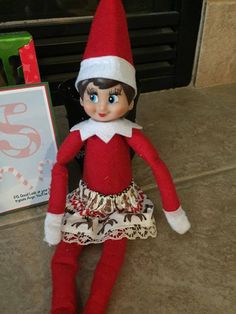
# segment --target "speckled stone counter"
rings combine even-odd
[[[171,171],[175,181],[180,198],[192,224],[190,233],[181,236],[173,232],[167,224],[160,207],[159,194],[150,170],[138,156],[134,156],[133,165],[135,179],[155,203],[157,209],[155,213],[158,227],[158,237],[154,239],[129,241],[126,260],[112,295],[107,314],[223,314],[236,314],[236,244],[235,212],[236,201],[236,84],[202,89],[194,89],[190,87],[141,95],[136,122],[144,126],[144,131],[151,139]],[[49,314],[51,286],[50,281],[50,259],[54,250],[43,243],[43,222],[47,205],[12,212],[0,216],[0,279],[0,302],[1,314]],[[99,257],[101,245],[87,247],[83,252],[80,261],[81,269],[78,277],[79,297],[81,306],[86,302],[94,268]],[[65,110],[59,107],[56,114],[62,137],[67,133]],[[77,183],[77,176],[73,175],[73,184]]]

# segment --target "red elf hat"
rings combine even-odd
[[[127,84],[135,89],[137,93],[135,74],[128,30],[125,12],[121,0],[100,0],[97,10],[94,17],[85,51],[78,76],[75,83],[76,89],[79,82],[86,79],[97,78],[104,78],[116,80]]]

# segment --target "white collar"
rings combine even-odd
[[[81,138],[83,141],[95,135],[97,136],[106,143],[108,143],[115,134],[119,134],[127,137],[131,137],[132,135],[132,129],[134,128],[138,129],[142,129],[142,127],[135,123],[123,118],[108,122],[102,122],[96,121],[90,118],[90,119],[84,121],[77,124],[70,129],[71,133],[73,131],[79,130],[81,135]]]

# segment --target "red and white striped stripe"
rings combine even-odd
[[[41,161],[39,162],[38,167],[38,172],[40,173],[39,180],[42,181],[43,181],[43,171],[46,164],[50,165],[52,167],[54,162],[52,160],[46,159],[48,160]]]
[[[29,189],[32,189],[33,187],[24,177],[16,168],[12,167],[4,167],[0,168],[0,180],[4,179],[3,178],[3,174],[5,173],[9,173],[13,175],[21,184]]]

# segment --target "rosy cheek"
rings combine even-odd
[[[96,106],[93,104],[89,104],[88,106],[88,110],[92,111],[96,111]]]
[[[123,115],[124,114],[128,111],[127,108],[122,107],[118,109],[117,109],[116,113],[119,115]]]
[[[94,108],[93,107],[88,105],[89,106],[84,106],[84,109],[87,114],[89,114],[89,115],[94,113]]]

